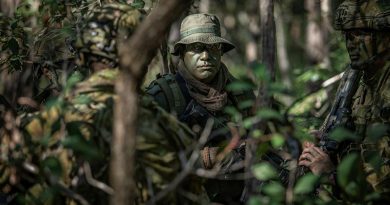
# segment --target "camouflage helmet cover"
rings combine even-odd
[[[79,50],[80,53],[87,53],[96,55],[107,58],[111,60],[117,61],[116,52],[117,52],[116,43],[118,31],[123,29],[127,34],[123,37],[126,38],[131,35],[144,16],[144,11],[133,8],[130,5],[115,3],[103,5],[101,8],[94,10],[90,15],[89,13],[85,26],[81,29],[74,47]]]
[[[334,26],[336,30],[361,29],[385,30],[390,29],[390,0],[346,0],[336,9],[336,16]]]

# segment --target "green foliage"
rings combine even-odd
[[[337,141],[340,142],[344,140],[351,140],[356,139],[356,135],[350,131],[342,127],[337,127],[339,128],[334,129],[330,134],[329,138]]]
[[[277,173],[275,169],[267,162],[264,162],[257,164],[252,167],[252,171],[255,177],[260,180],[267,180],[274,179],[277,177]]]
[[[298,180],[298,181],[295,187],[294,188],[294,193],[297,194],[308,194],[312,192],[316,187],[319,177],[314,175],[310,173],[308,173]]]

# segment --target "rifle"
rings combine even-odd
[[[317,146],[319,147],[329,155],[332,160],[335,156],[339,147],[339,142],[335,140],[328,138],[330,133],[337,128],[341,127],[345,128],[349,130],[353,130],[354,126],[351,117],[352,98],[356,92],[359,85],[360,79],[362,75],[362,70],[353,69],[351,66],[348,66],[342,78],[341,85],[338,90],[336,97],[331,109],[330,113],[324,122],[320,138],[320,141]],[[298,172],[298,176],[302,176],[309,171],[307,167],[301,166]]]

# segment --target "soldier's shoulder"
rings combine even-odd
[[[147,95],[152,96],[159,106],[169,111],[171,109],[170,106],[172,100],[174,100],[175,95],[173,94],[181,94],[181,92],[178,88],[178,83],[176,82],[175,75],[173,74],[157,74],[156,79],[152,81],[145,91]]]

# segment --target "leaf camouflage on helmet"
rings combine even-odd
[[[390,1],[386,0],[346,0],[339,6],[336,12],[336,16],[334,26],[336,30],[361,29],[386,30],[390,29]]]
[[[75,48],[79,50],[81,59],[83,60],[89,56],[87,55],[93,55],[100,58],[105,58],[117,64],[117,47],[116,42],[118,38],[126,38],[131,35],[137,26],[145,16],[145,12],[140,9],[135,9],[128,5],[115,3],[117,4],[109,4],[103,5],[101,9],[94,11],[87,16],[88,23],[81,28],[75,44]]]

